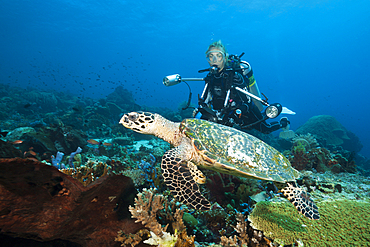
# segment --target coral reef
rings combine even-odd
[[[7,142],[2,140],[0,140],[0,158],[7,158],[22,157],[23,155],[21,151],[15,147],[14,146],[11,142]]]
[[[356,166],[354,159],[354,156],[350,155],[346,157],[339,153],[332,153],[325,148],[313,148],[306,152],[306,148],[300,144],[296,145],[298,146],[293,146],[291,153],[289,152],[284,152],[294,168],[301,171],[304,170],[314,170],[319,172],[323,172],[330,171],[337,173],[342,172],[348,172],[353,173],[357,171]]]
[[[139,169],[127,169],[123,171],[122,174],[131,178],[132,179],[135,186],[136,187],[140,187],[144,185],[146,181],[145,182],[145,178],[142,175],[142,171]]]
[[[73,161],[75,157],[75,155],[80,154],[82,152],[82,148],[81,147],[77,147],[77,150],[76,151],[71,153],[68,159],[68,163],[70,167],[74,168],[75,167],[73,163]],[[78,157],[80,157],[79,155]]]
[[[97,180],[98,178],[106,176],[110,170],[110,168],[108,165],[101,162],[88,161],[85,165],[74,168],[62,169],[60,171],[68,175],[81,182],[84,186],[88,186],[91,183]]]
[[[339,146],[340,145],[345,145],[348,150],[357,152],[361,150],[362,146],[357,136],[350,132],[340,123],[332,116],[326,115],[319,115],[311,118],[303,125],[296,130],[296,134],[311,134],[315,136],[322,142],[324,146],[331,145]]]
[[[135,223],[141,222],[144,226],[150,230],[150,238],[144,241],[144,243],[161,246],[176,246],[181,247],[190,246],[194,246],[194,237],[188,237],[186,233],[186,228],[182,219],[184,212],[180,209],[175,209],[176,206],[173,202],[172,205],[168,205],[166,196],[155,194],[155,190],[151,189],[146,189],[144,188],[142,192],[138,193],[136,198],[134,207],[129,206],[129,210],[132,214],[132,218],[136,218]],[[130,244],[131,246],[135,246],[143,240],[143,236],[145,236],[142,231],[136,233],[135,236],[126,234],[123,230],[120,230],[115,240],[120,242],[124,245]],[[157,220],[160,214],[166,219],[166,226],[163,227]],[[170,223],[173,233],[166,232]],[[162,209],[165,212],[160,213]]]
[[[135,201],[135,207],[129,206],[129,210],[132,214],[132,218],[136,218],[135,223],[141,222],[144,226],[150,229],[156,236],[161,237],[166,230],[167,226],[163,228],[156,220],[157,211],[158,211],[164,208],[163,204],[164,200],[164,196],[157,194],[153,194],[153,190],[149,190],[143,189],[143,191],[136,196]]]
[[[332,201],[323,201],[318,203],[321,217],[319,221],[312,221],[300,216],[294,211],[294,207],[290,204],[286,202],[259,202],[256,207],[248,218],[251,222],[251,226],[256,229],[263,231],[266,236],[274,240],[274,243],[281,245],[288,245],[296,243],[299,239],[306,246],[350,246],[355,243],[361,246],[366,245],[370,240],[370,235],[368,230],[370,226],[369,222],[370,218],[369,214],[364,215],[364,213],[370,210],[370,202],[342,200],[334,200]]]
[[[245,247],[249,246],[253,247],[266,246],[273,246],[272,241],[265,236],[264,235],[262,231],[256,230],[251,228],[250,226],[250,222],[246,221],[246,220],[244,216],[245,215],[239,214],[235,217],[237,217],[237,225],[233,227],[237,235],[233,235],[228,238],[224,236],[221,237],[221,245],[226,247],[239,246],[245,246]]]
[[[236,226],[234,227],[235,231],[240,235],[238,236],[234,235],[234,237],[230,237],[228,238],[224,236],[221,237],[221,245],[224,246],[247,246],[247,244],[249,241],[247,232],[247,223],[245,220],[245,219],[244,215],[240,214],[237,215],[237,220],[238,222]]]
[[[320,146],[319,145],[315,137],[309,133],[308,134],[302,135],[297,135],[292,139],[293,145],[293,150],[295,150],[297,148],[304,149],[305,151],[309,151],[309,150],[318,146]]]
[[[157,168],[156,166],[155,168],[156,158],[151,154],[149,154],[150,160],[149,162],[145,161],[146,160],[141,160],[139,164],[138,163],[138,167],[142,172],[141,174],[148,183],[150,183],[150,186],[154,188],[157,188],[154,182],[154,181],[158,181]]]
[[[356,164],[355,164],[353,152],[344,151],[342,148],[340,151],[335,151],[334,150],[332,154],[328,149],[320,147],[315,137],[309,133],[305,135],[298,135],[292,139],[292,146],[291,151],[285,151],[284,153],[288,158],[291,162],[292,166],[301,171],[304,170],[310,170],[314,169],[319,172],[324,172],[330,170],[337,173],[345,171],[348,172],[356,172]]]
[[[210,192],[212,198],[214,198],[216,202],[223,205],[225,203],[227,195],[233,194],[233,193],[235,189],[235,184],[239,178],[233,176],[227,175],[217,172],[213,172],[205,171],[205,174],[207,174],[207,181],[206,185]]]
[[[164,185],[160,169],[160,161],[164,152],[170,148],[169,144],[156,138],[140,136],[128,131],[117,123],[121,113],[136,110],[154,111],[174,121],[180,121],[190,113],[189,109],[182,111],[183,102],[177,112],[164,108],[156,108],[137,105],[129,91],[119,86],[111,95],[103,99],[79,98],[64,93],[30,90],[25,95],[23,89],[12,89],[0,84],[0,158],[7,158],[0,160],[0,223],[1,227],[0,244],[18,240],[33,246],[62,243],[67,246],[145,246],[149,244],[177,246],[277,246],[281,244],[292,244],[310,246],[320,246],[344,239],[343,245],[363,244],[369,239],[368,204],[370,193],[370,180],[358,174],[370,174],[370,160],[355,153],[362,148],[357,136],[332,121],[330,116],[316,117],[314,122],[301,127],[296,137],[291,140],[283,140],[256,131],[251,133],[283,152],[295,167],[303,172],[303,178],[297,181],[299,185],[305,186],[318,204],[322,219],[316,222],[305,221],[285,199],[281,199],[272,183],[220,174],[209,170],[203,171],[207,178],[206,184],[201,189],[201,193],[213,203],[210,211],[193,211],[172,198]],[[73,163],[74,168],[58,170],[53,165],[69,164],[69,157]],[[71,155],[80,146],[84,152],[71,157]],[[255,230],[251,225],[257,225],[268,230]],[[66,156],[52,157],[62,151]],[[365,220],[359,220],[357,215],[363,215]],[[141,191],[134,201],[137,191]]]
[[[83,149],[86,145],[85,134],[80,131],[67,127],[61,127],[59,126],[55,127],[43,126],[37,129],[29,127],[19,127],[8,133],[4,139],[10,142],[13,142],[17,140],[22,140],[22,143],[18,145],[18,149],[23,153],[27,151],[31,148],[38,155],[34,155],[39,159],[44,153],[48,153],[48,159],[51,160],[51,154],[57,153],[59,151],[65,153],[69,153],[74,152],[80,145]]]

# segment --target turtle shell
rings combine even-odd
[[[192,140],[194,147],[202,158],[203,162],[199,165],[223,173],[239,176],[282,182],[293,181],[300,176],[300,173],[292,167],[288,159],[274,148],[255,137],[249,134],[233,128],[219,124],[199,119],[184,119],[180,125],[181,131]]]

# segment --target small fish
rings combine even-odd
[[[112,143],[103,143],[104,146],[112,146]]]
[[[26,104],[22,107],[27,108],[29,107],[33,104],[28,103]]]
[[[97,141],[93,139],[89,139],[88,141],[87,139],[87,142],[93,145],[100,145],[100,142]]]
[[[23,143],[23,141],[21,140],[16,140],[11,143],[14,145],[15,145]]]
[[[27,151],[25,151],[23,155],[24,155],[25,159],[26,158],[33,157],[31,156],[37,157],[37,153],[31,150]]]

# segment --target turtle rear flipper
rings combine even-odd
[[[298,187],[294,187],[294,186],[288,183],[288,186],[282,189],[281,191],[296,208],[299,212],[305,216],[310,219],[317,220],[321,217],[318,211],[318,207],[315,205],[314,201],[310,198],[310,194],[304,190]]]
[[[182,159],[178,148],[174,148],[166,152],[163,156],[161,165],[162,173],[165,182],[169,189],[176,199],[187,204],[189,206],[198,210],[209,210],[211,206],[209,202],[205,197],[201,195],[198,184],[195,181],[187,165],[187,161]]]

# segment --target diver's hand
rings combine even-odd
[[[287,117],[282,117],[279,122],[280,123],[280,127],[282,128],[286,128],[290,122]]]
[[[196,108],[193,110],[192,117],[194,118],[199,111],[198,108]]]

